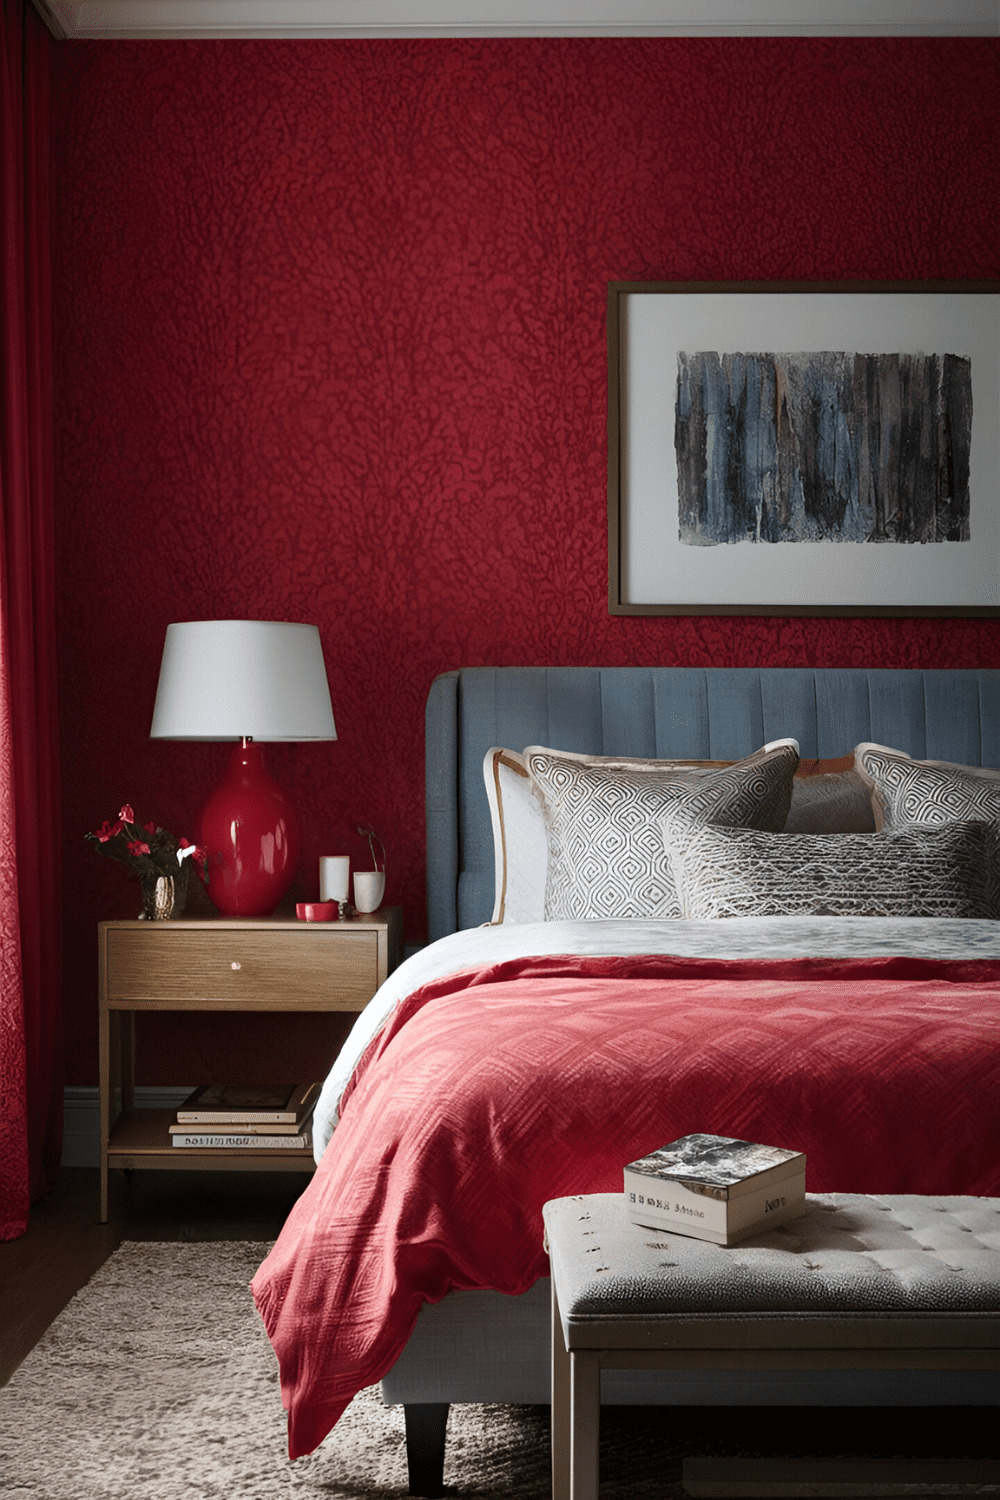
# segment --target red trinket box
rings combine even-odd
[[[328,921],[333,919],[337,912],[337,904],[334,900],[329,902],[301,903],[296,903],[296,915],[300,920],[311,921]]]

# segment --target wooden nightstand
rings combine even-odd
[[[99,1101],[100,1107],[101,1223],[108,1219],[108,1176],[109,1168],[179,1170],[313,1171],[312,1152],[178,1149],[172,1147],[167,1127],[176,1119],[175,1111],[134,1108],[136,1011],[290,1011],[350,1012],[362,1010],[403,955],[401,908],[394,907],[341,921],[311,923],[288,918],[171,920],[159,922],[128,920],[99,923]],[[120,1113],[113,1118],[116,1089],[120,1089]]]

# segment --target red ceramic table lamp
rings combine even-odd
[[[336,732],[318,627],[306,624],[264,621],[218,620],[170,624],[167,629],[151,731],[152,738],[207,741],[238,740],[226,777],[203,809],[199,841],[208,856],[209,895],[222,916],[245,917],[271,914],[287,891],[296,871],[300,849],[299,820],[287,796],[263,767],[260,743],[334,740]]]

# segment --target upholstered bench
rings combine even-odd
[[[553,1488],[555,1500],[597,1500],[599,1476],[600,1375],[602,1368],[798,1368],[995,1370],[1000,1367],[1000,1198],[841,1195],[808,1195],[805,1216],[730,1248],[632,1224],[626,1218],[623,1195],[606,1194],[551,1200],[543,1210],[552,1273],[553,1337],[552,1410]]]

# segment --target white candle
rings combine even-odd
[[[350,886],[349,877],[349,855],[339,855],[335,856],[319,856],[319,901],[332,901],[345,902],[348,898]]]

